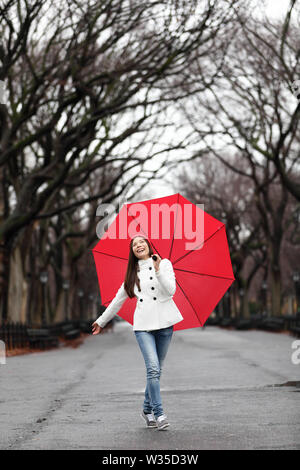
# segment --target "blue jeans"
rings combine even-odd
[[[145,361],[147,381],[145,392],[144,407],[144,413],[153,413],[156,418],[164,413],[163,412],[160,390],[160,378],[162,370],[162,365],[167,353],[168,348],[173,334],[173,324],[172,326],[158,330],[146,331],[135,331],[135,335]]]

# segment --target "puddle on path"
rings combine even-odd
[[[287,382],[280,384],[276,384],[270,385],[267,387],[293,387],[300,388],[300,381],[287,381]]]

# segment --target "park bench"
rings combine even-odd
[[[75,326],[71,323],[72,324],[67,324],[61,327],[61,330],[63,335],[65,339],[75,339],[79,337],[80,335],[80,329],[73,327]]]
[[[62,323],[55,323],[48,326],[49,330],[51,331],[52,335],[60,336],[62,333],[61,329],[63,325],[67,324],[64,322],[60,322]]]
[[[250,316],[250,320],[251,322],[252,328],[256,329],[261,327],[262,323],[266,317],[266,316],[261,314],[255,313]]]
[[[289,329],[290,333],[296,336],[296,337],[300,337],[300,315],[296,315],[289,319]]]
[[[263,318],[259,326],[260,329],[271,331],[280,331],[284,330],[284,320],[283,318],[269,317],[265,317],[267,318]]]
[[[230,327],[235,326],[236,320],[233,318],[222,318],[220,321],[219,326],[224,327]]]
[[[58,338],[57,336],[52,335],[50,330],[45,328],[35,329],[31,328],[27,328],[27,335],[29,346],[34,348],[35,347],[41,348],[50,347],[57,347],[59,343]]]
[[[80,321],[79,324],[80,331],[82,332],[91,334],[92,330],[92,325],[93,321],[89,321],[85,320],[86,321]]]
[[[220,321],[221,320],[217,317],[208,317],[208,318],[205,323],[205,326],[215,326],[219,325]]]
[[[292,334],[298,337],[300,337],[300,326],[294,326],[296,327],[291,327],[290,331],[291,331]]]
[[[239,330],[247,330],[253,328],[253,325],[251,319],[239,319],[236,323],[236,329]]]

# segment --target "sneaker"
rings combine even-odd
[[[167,417],[164,415],[162,415],[158,417],[156,421],[158,430],[162,430],[169,426],[170,425],[168,421],[167,422]]]
[[[145,410],[143,410],[140,416],[145,420],[148,428],[157,428],[156,420],[155,419],[152,414],[153,413],[147,414],[143,411]]]

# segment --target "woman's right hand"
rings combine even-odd
[[[102,328],[95,322],[92,324],[92,334],[95,335],[101,333],[101,331],[104,329]]]

